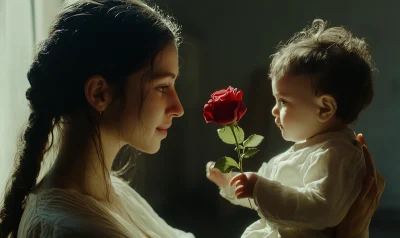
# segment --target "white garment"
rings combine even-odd
[[[333,237],[334,228],[343,219],[360,192],[363,178],[366,172],[365,162],[361,145],[357,141],[352,130],[347,128],[341,131],[324,133],[305,141],[294,144],[289,150],[275,157],[262,165],[258,172],[260,176],[255,186],[253,203],[261,218],[246,229],[241,237],[250,238],[261,237],[265,238],[312,237],[318,238]],[[221,195],[235,204],[249,207],[248,199],[237,199],[234,194],[234,187],[229,186],[220,189]],[[368,237],[368,231],[361,237]]]
[[[30,194],[28,198],[18,231],[18,237],[24,238],[29,237],[54,237],[58,238],[71,237],[132,237],[137,238],[141,237],[164,238],[194,238],[193,234],[184,232],[176,229],[170,226],[162,219],[157,214],[143,198],[127,184],[119,178],[112,177],[112,183],[117,194],[121,198],[124,208],[129,215],[133,222],[127,221],[117,214],[110,210],[90,196],[83,195],[74,190],[60,189],[56,188],[45,190],[37,194]]]

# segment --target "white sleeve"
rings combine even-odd
[[[332,148],[320,150],[310,155],[310,165],[304,170],[306,170],[303,180],[305,187],[299,188],[282,185],[281,183],[260,177],[255,186],[254,193],[254,198],[256,203],[259,207],[259,214],[269,221],[280,225],[318,230],[338,225],[345,216],[350,207],[353,203],[361,190],[362,180],[365,173],[365,163],[363,157],[362,151],[354,148],[347,149],[343,148],[338,149]]]
[[[224,187],[220,187],[220,195],[224,198],[231,202],[231,203],[235,205],[239,205],[244,207],[251,208],[250,204],[249,203],[249,199],[245,198],[246,199],[237,199],[234,193],[235,189],[235,186],[229,186],[229,183],[228,185]],[[274,157],[267,163],[264,162],[258,171],[257,174],[264,177],[269,177],[271,173],[272,169],[273,163],[276,157]],[[229,181],[236,175],[238,174],[236,171],[235,173],[231,173],[227,174]],[[258,208],[256,204],[253,199],[250,199],[253,209],[257,210]]]
[[[171,228],[174,230],[175,236],[173,237],[182,238],[195,238],[195,237],[192,233],[183,231],[175,228]]]

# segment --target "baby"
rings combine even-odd
[[[361,145],[356,141],[355,134],[348,126],[355,121],[362,110],[369,105],[373,97],[373,64],[367,45],[364,40],[354,37],[349,31],[342,27],[327,28],[326,22],[316,19],[310,27],[296,34],[274,54],[270,69],[273,95],[277,101],[272,113],[284,139],[295,143],[292,147],[263,164],[257,173],[223,174],[218,170],[213,168],[214,161],[207,164],[207,177],[219,186],[221,195],[234,204],[250,207],[248,197],[261,218],[246,229],[241,237],[252,238],[304,237],[311,238],[334,237],[335,228],[342,220],[360,192],[363,178],[365,174],[365,164]]]

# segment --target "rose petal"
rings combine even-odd
[[[243,116],[246,112],[247,111],[247,107],[245,105],[241,100],[238,104],[237,108],[235,110],[235,114],[237,118],[236,122],[237,121],[239,121]]]
[[[243,93],[242,90],[241,90],[237,91],[237,92],[235,96],[236,100],[242,100]]]
[[[219,90],[211,94],[211,99],[208,100],[207,104],[204,105],[203,115],[207,123],[212,122],[222,125],[226,125],[236,121],[240,120],[247,110],[247,109],[242,100],[243,92],[234,87],[228,86],[228,88],[226,89]]]
[[[229,95],[229,97],[227,97],[227,100],[232,100],[230,101],[236,100],[236,90],[238,89],[232,88],[230,85],[227,90]]]
[[[237,117],[237,115],[235,111],[236,106],[237,108],[238,102],[234,101],[232,101],[228,103],[214,103],[213,105],[214,107],[212,112],[215,124],[216,123],[222,125],[226,125],[236,121]]]
[[[221,90],[217,91],[212,94],[211,95],[212,100],[217,101],[221,99],[223,97],[228,93],[226,90]]]
[[[229,87],[225,90],[230,91],[234,91],[236,88],[231,87],[233,86],[227,86]]]
[[[213,108],[213,106],[209,104],[206,104],[204,107],[203,112],[203,116],[205,119],[207,123],[212,122],[213,120],[212,112]]]

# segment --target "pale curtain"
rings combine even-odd
[[[11,172],[19,138],[27,120],[29,112],[28,104],[25,98],[25,92],[29,85],[26,75],[33,58],[36,43],[44,38],[47,34],[49,26],[61,4],[62,0],[0,0],[0,143],[1,147],[0,152],[0,201],[3,200],[4,187]]]

